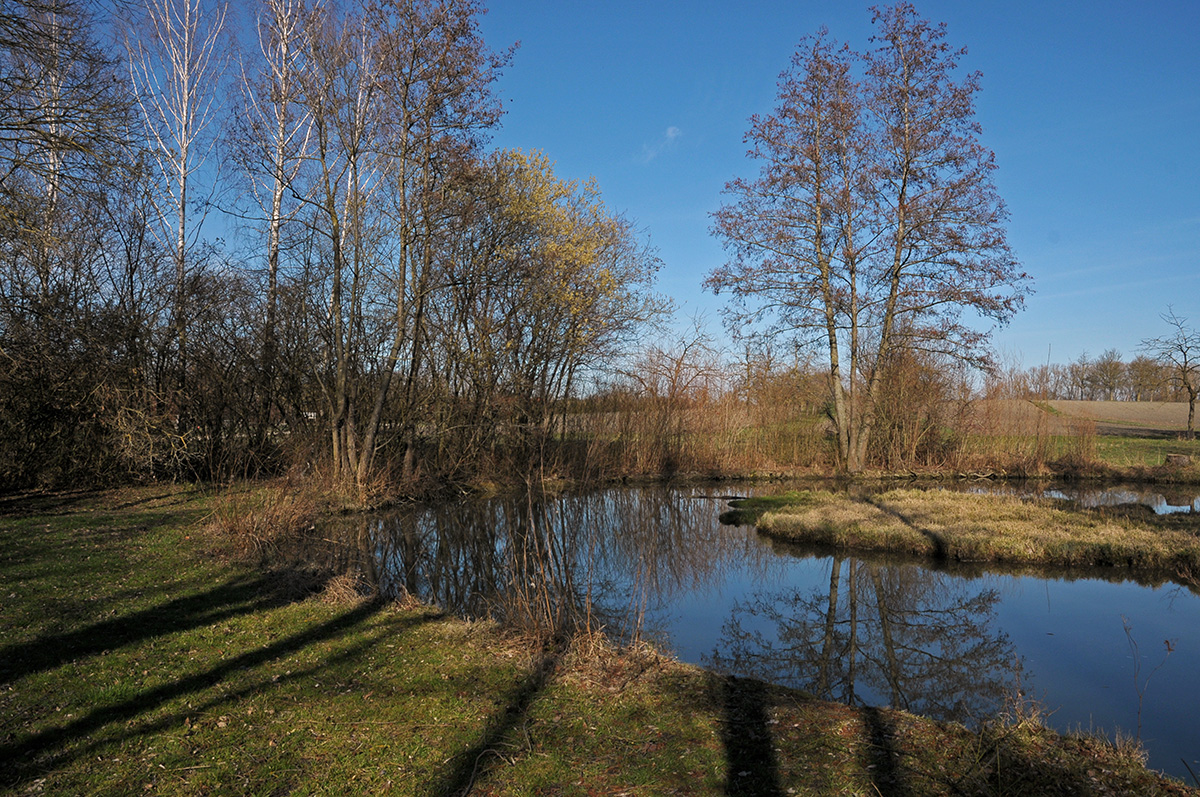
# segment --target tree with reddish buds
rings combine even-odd
[[[1022,306],[1029,287],[1006,241],[1006,209],[993,183],[994,155],[981,142],[974,106],[980,74],[952,79],[964,50],[950,49],[944,27],[919,18],[911,4],[875,9],[876,49],[861,55],[831,40],[825,30],[803,42],[779,81],[778,105],[770,117],[753,116],[746,140],[760,169],[757,178],[731,180],[724,191],[732,200],[714,214],[714,230],[730,252],[730,261],[710,274],[705,286],[735,297],[728,319],[737,328],[767,320],[772,334],[794,335],[827,351],[831,407],[841,465],[852,473],[864,467],[885,367],[898,349],[949,355],[988,369],[990,330],[981,331],[971,322],[1005,324]]]

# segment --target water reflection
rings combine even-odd
[[[1041,482],[1014,482],[969,481],[944,484],[943,488],[976,493],[1022,497],[1043,497],[1069,501],[1077,506],[1090,509],[1128,505],[1140,505],[1148,507],[1157,514],[1167,514],[1200,512],[1200,498],[1194,485],[1113,484],[1109,485],[1054,484],[1047,486]]]
[[[1191,645],[1191,629],[1200,625],[1200,597],[1187,590],[1138,585],[1127,570],[1073,572],[1065,578],[1045,578],[1021,568],[1005,573],[953,562],[926,567],[918,560],[857,556],[772,542],[749,529],[720,525],[719,516],[728,502],[703,490],[616,489],[592,493],[457,502],[344,521],[322,534],[332,566],[358,570],[388,597],[408,595],[469,617],[489,616],[546,634],[600,628],[619,641],[646,637],[686,661],[799,687],[831,699],[870,705],[891,704],[937,718],[969,722],[992,714],[1020,686],[1045,704],[1058,728],[1143,729],[1152,764],[1186,778],[1178,762],[1200,755],[1200,699],[1187,678],[1200,664],[1200,646]],[[1155,673],[1145,704],[1140,703],[1122,617],[1128,617],[1146,656],[1156,652],[1155,640],[1179,639],[1167,665]],[[1146,660],[1142,676],[1159,663]]]
[[[1046,497],[1070,500],[1086,508],[1109,507],[1131,504],[1140,504],[1148,507],[1158,514],[1166,514],[1200,512],[1200,498],[1196,494],[1195,488],[1188,486],[1158,486],[1151,488],[1123,485],[1102,488],[1086,488],[1067,486],[1058,487],[1044,491]]]
[[[736,601],[717,646],[705,663],[714,668],[799,687],[820,697],[864,705],[888,704],[939,719],[967,722],[996,712],[1019,687],[1021,666],[1015,647],[994,622],[1000,593],[968,581],[908,565],[889,567],[835,554],[829,561],[828,580],[822,587],[755,591],[749,599]]]
[[[713,520],[714,501],[683,492],[663,490],[614,490],[583,495],[551,496],[530,493],[520,498],[447,504],[346,522],[336,535],[356,541],[359,566],[387,598],[407,594],[469,617],[491,616],[520,627],[553,632],[602,627],[623,640],[638,635],[648,617],[678,594],[700,588],[729,560],[745,558],[745,535],[729,535]]]
[[[994,713],[1019,684],[1020,662],[1012,643],[993,623],[998,592],[969,580],[907,564],[887,565],[852,557],[832,556],[820,589],[791,585],[771,590],[760,585],[783,577],[790,557],[747,530],[723,527],[715,519],[724,502],[702,493],[647,489],[550,496],[529,493],[521,498],[448,504],[373,517],[341,531],[356,538],[362,569],[386,597],[410,595],[465,616],[492,616],[519,628],[546,633],[601,629],[624,642],[643,635],[671,649],[692,634],[708,642],[700,661],[716,669],[798,687],[827,698],[865,705],[889,704],[941,719],[964,721]],[[730,573],[746,574],[752,583],[732,588],[735,599],[716,613],[701,611],[689,618],[683,606],[709,593],[730,594]]]

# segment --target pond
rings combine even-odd
[[[1187,765],[1200,772],[1200,693],[1193,680],[1200,667],[1200,597],[1176,584],[1138,584],[1119,571],[1035,575],[817,550],[772,541],[747,528],[720,524],[728,499],[716,489],[622,488],[578,495],[460,502],[356,519],[330,537],[355,541],[341,550],[388,595],[408,594],[466,616],[494,616],[519,624],[601,628],[618,639],[644,638],[687,662],[800,688],[827,698],[858,704],[897,706],[928,716],[971,724],[1033,699],[1057,730],[1084,730],[1140,737],[1149,754],[1149,765],[1191,782]]]

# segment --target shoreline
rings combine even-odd
[[[0,540],[13,583],[3,645],[3,748],[17,764],[3,779],[3,793],[22,793],[35,784],[60,793],[129,792],[198,793],[235,783],[243,791],[267,791],[285,784],[305,790],[447,793],[473,787],[498,795],[547,789],[719,794],[737,790],[807,794],[901,790],[919,796],[1008,789],[1026,793],[1075,791],[1181,795],[1199,792],[1144,768],[1137,750],[1084,736],[1058,735],[1019,711],[976,732],[889,709],[857,708],[815,700],[802,693],[701,670],[642,647],[615,651],[602,638],[582,636],[566,644],[513,636],[493,623],[455,620],[430,607],[381,602],[336,589],[334,577],[265,570],[229,559],[208,536],[217,497],[162,486],[33,502],[28,513],[6,504]]]

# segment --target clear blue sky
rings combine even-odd
[[[999,355],[1031,365],[1115,348],[1131,360],[1141,339],[1166,331],[1158,317],[1169,305],[1200,327],[1200,1],[1171,2],[1014,0],[921,0],[917,12],[935,22],[946,22],[950,45],[968,47],[962,68],[984,74],[977,108],[985,144],[997,153],[999,188],[1010,210],[1009,240],[1036,290],[1023,313],[994,337]],[[776,81],[801,38],[826,25],[832,35],[863,50],[872,31],[867,2],[701,2],[533,0],[492,0],[482,30],[492,48],[522,43],[498,87],[508,112],[493,145],[543,150],[564,178],[597,177],[607,203],[644,227],[665,263],[659,287],[679,303],[684,314],[703,312],[723,339],[718,311],[725,301],[700,289],[705,275],[725,260],[722,248],[709,232],[709,214],[719,206],[725,181],[756,172],[742,141],[749,116],[774,108]]]

